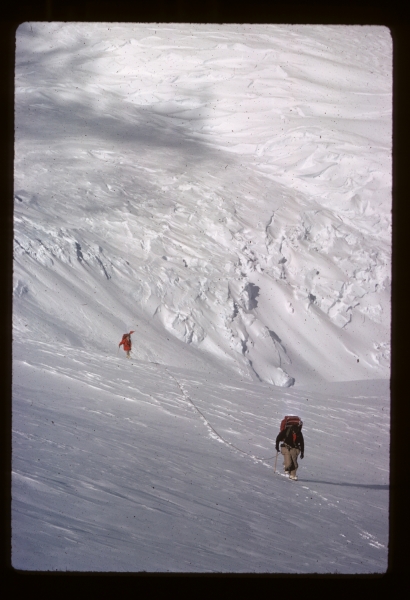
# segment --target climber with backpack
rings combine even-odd
[[[126,353],[127,358],[130,358],[130,352],[132,347],[131,336],[134,332],[135,331],[130,331],[129,333],[125,333],[122,337],[122,339],[120,343],[119,344],[119,348],[122,344],[124,349],[124,350],[127,354]]]
[[[286,473],[289,473],[289,478],[293,480],[298,480],[296,473],[298,468],[298,464],[297,460],[299,455],[302,460],[304,456],[304,439],[301,431],[303,423],[299,417],[295,416],[287,416],[281,421],[280,431],[276,439],[276,451],[279,452],[279,444],[281,441],[281,452],[284,457],[284,468]]]

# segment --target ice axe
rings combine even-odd
[[[278,451],[277,450],[276,458],[275,458],[274,473],[276,473],[276,468],[278,455]]]

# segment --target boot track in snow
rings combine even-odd
[[[197,412],[200,416],[201,419],[210,432],[211,437],[218,440],[236,451],[242,454],[251,458],[256,461],[261,462],[268,468],[272,468],[272,466],[263,462],[275,458],[275,455],[271,457],[262,458],[246,452],[236,446],[227,440],[220,434],[216,430],[209,422],[198,407],[195,404],[181,384],[176,377],[169,372],[167,367],[158,363],[154,362],[154,364],[161,368],[166,372],[168,376],[174,380],[180,389],[183,395],[186,400]]]

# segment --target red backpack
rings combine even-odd
[[[293,444],[296,442],[296,432],[293,430],[292,432],[292,426],[298,427],[302,430],[303,423],[299,416],[285,416],[281,422],[280,431],[282,431],[287,428],[289,428],[285,440],[289,439],[288,436],[292,433]]]
[[[302,429],[303,423],[299,416],[285,416],[281,422],[280,429],[280,431],[282,431],[287,427],[291,426],[292,425],[299,426],[301,430]]]

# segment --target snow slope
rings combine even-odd
[[[216,379],[201,372],[102,355],[64,344],[56,351],[48,344],[16,343],[13,424],[13,532],[12,561],[15,568],[37,570],[203,572],[368,573],[386,569],[388,537],[388,465],[389,407],[387,382],[327,384],[320,391],[288,389],[246,382],[225,372]],[[284,478],[280,457],[275,475],[275,436],[283,413],[301,413],[305,423],[306,456],[301,463],[298,483]]]
[[[386,568],[387,552],[390,337],[391,204],[391,39],[387,29],[374,27],[25,23],[17,30],[13,327],[13,566],[26,569],[210,572],[380,572]],[[303,417],[307,450],[297,484],[273,473],[276,431],[284,414],[293,412]],[[135,329],[131,362],[117,346],[123,332]]]

